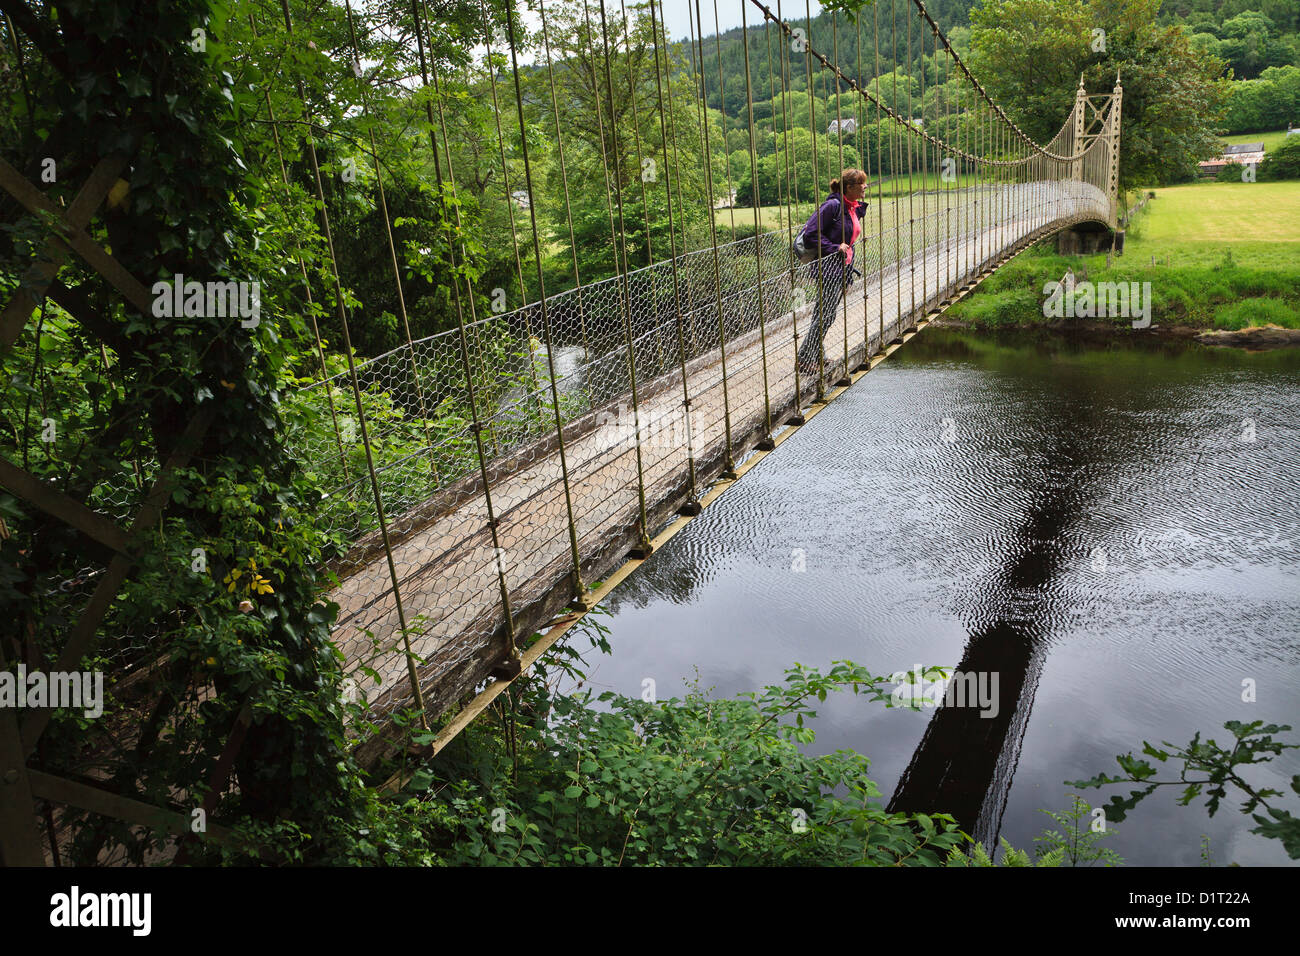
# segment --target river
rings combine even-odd
[[[779,681],[793,661],[821,667],[849,658],[882,675],[931,664],[998,676],[997,698],[985,706],[890,710],[847,693],[833,696],[818,710],[816,752],[850,748],[866,754],[885,803],[900,809],[948,810],[986,844],[1001,836],[1027,851],[1050,820],[1039,808],[1063,810],[1075,792],[1096,806],[1131,786],[1082,791],[1063,782],[1116,771],[1115,754],[1140,751],[1144,740],[1186,744],[1197,731],[1224,743],[1230,720],[1300,723],[1300,349],[1247,353],[1165,338],[1087,339],[1044,333],[984,334],[930,327],[828,406],[649,559],[605,601],[612,653],[587,653],[590,687],[638,697],[650,678],[660,699],[684,693],[687,679],[724,697]],[[1200,800],[1180,808],[1173,787],[1153,794],[1103,841],[1132,865],[1199,865],[1204,833],[1216,864],[1288,864],[1280,843],[1248,833],[1252,824],[1230,797],[1212,819]],[[1300,760],[1296,750],[1248,774],[1250,782],[1286,791]]]

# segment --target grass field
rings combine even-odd
[[[1245,143],[1263,142],[1266,152],[1273,150],[1286,138],[1286,130],[1280,130],[1263,133],[1239,134],[1222,137],[1223,142],[1231,145]]]
[[[753,221],[753,209],[745,207],[719,209],[715,211],[715,220],[719,228],[730,228],[733,222],[739,228],[751,226]],[[787,224],[786,206],[763,206],[759,209],[761,228],[765,230],[776,230]],[[812,206],[807,204],[803,219],[811,214]],[[795,211],[797,216],[799,208],[804,208],[806,204],[801,204]]]
[[[1125,258],[1170,265],[1205,266],[1218,264],[1230,246],[1237,262],[1265,268],[1293,267],[1300,263],[1300,181],[1280,182],[1226,183],[1205,182],[1155,189],[1156,194],[1127,230]],[[810,203],[794,210],[794,223],[787,222],[786,207],[773,205],[760,207],[760,220],[764,229],[790,228],[806,220],[814,208]],[[717,226],[728,229],[733,219],[738,229],[748,228],[753,222],[751,208],[718,209]],[[868,197],[873,221],[881,210],[874,194]],[[892,216],[893,203],[887,195],[882,206],[887,220]]]
[[[1123,255],[1114,257],[1108,268],[1106,256],[1064,257],[1055,254],[1054,243],[1043,243],[1002,268],[982,285],[979,292],[948,310],[951,317],[983,326],[1042,324],[1042,284],[1058,279],[1066,268],[1084,272],[1092,282],[1150,282],[1157,324],[1229,329],[1268,324],[1300,329],[1300,181],[1273,183],[1203,183],[1155,189],[1156,195],[1129,225]]]
[[[1293,267],[1300,262],[1300,181],[1258,183],[1199,183],[1155,189],[1156,196],[1136,218],[1126,236],[1125,258],[1162,261],[1172,265],[1213,265],[1221,262],[1228,247],[1238,263],[1262,268]]]

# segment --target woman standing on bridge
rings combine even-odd
[[[867,174],[859,168],[845,168],[839,177],[831,180],[829,196],[804,227],[804,241],[809,249],[819,249],[819,256],[810,266],[809,275],[818,283],[818,296],[812,327],[799,350],[798,361],[801,371],[814,374],[819,368],[823,338],[834,320],[845,288],[851,281],[851,267],[854,245],[862,232],[861,217],[867,207],[863,199],[866,190]]]

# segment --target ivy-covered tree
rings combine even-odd
[[[102,788],[188,816],[207,799],[213,820],[236,833],[228,852],[270,860],[348,857],[365,804],[344,740],[339,666],[328,633],[337,608],[323,603],[318,565],[334,546],[309,518],[318,497],[285,447],[280,402],[305,331],[295,301],[290,238],[301,225],[262,201],[277,188],[256,174],[238,146],[240,131],[262,98],[237,80],[220,39],[226,23],[207,0],[67,0],[54,6],[6,0],[2,7],[21,51],[3,119],[2,155],[57,205],[69,205],[94,168],[118,156],[117,182],[88,228],[90,238],[156,297],[147,310],[78,258],[64,264],[51,298],[33,302],[15,345],[0,354],[6,386],[0,454],[44,485],[127,529],[137,514],[145,515],[121,558],[83,537],[29,496],[0,492],[7,534],[0,543],[0,616],[17,626],[5,629],[5,658],[53,670],[94,587],[107,608],[76,668],[107,672],[108,698],[97,720],[57,711],[33,760],[46,772],[91,774]],[[168,835],[67,807],[57,819],[64,862],[89,863],[122,856],[137,862],[165,846]],[[47,226],[6,196],[0,205],[0,288],[7,300],[45,240]],[[179,280],[234,283],[260,290],[260,308],[234,313],[200,298],[192,310],[164,307]],[[149,521],[146,499],[164,477],[160,519]],[[213,846],[199,841],[186,849],[198,855]]]

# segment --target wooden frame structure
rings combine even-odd
[[[103,340],[107,326],[92,312],[84,295],[57,280],[58,268],[74,254],[90,267],[132,308],[149,315],[153,298],[146,286],[88,234],[87,228],[128,166],[128,158],[117,153],[101,158],[66,209],[58,207],[14,167],[0,158],[0,187],[29,213],[45,221],[50,231],[41,253],[34,257],[20,285],[0,313],[0,351],[8,351],[24,332],[34,311],[48,297]],[[194,833],[191,811],[149,804],[130,792],[117,792],[92,779],[57,775],[29,766],[52,716],[51,709],[28,710],[21,721],[15,709],[0,708],[0,864],[36,867],[53,861],[59,850],[51,832],[49,849],[42,848],[37,823],[39,801],[68,805],[137,825],[186,836]],[[213,399],[190,421],[126,529],[72,497],[55,490],[29,472],[0,458],[0,486],[76,531],[94,545],[107,549],[111,557],[56,659],[48,662],[52,671],[76,670],[89,649],[117,592],[134,567],[138,541],[158,525],[175,486],[176,472],[190,461],[214,418],[217,401]],[[223,827],[205,824],[228,777],[248,724],[245,712],[212,769],[208,797],[203,801],[204,833],[218,840],[229,838]],[[0,641],[0,667],[6,667],[4,644]]]

